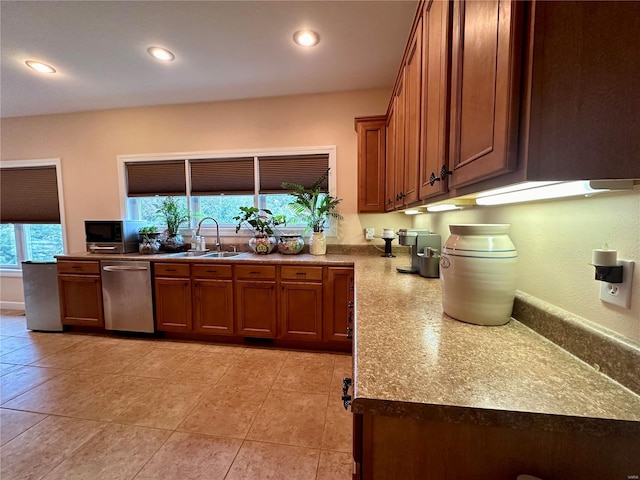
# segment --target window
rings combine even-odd
[[[332,180],[335,176],[335,147],[319,147],[319,148],[238,152],[219,154],[212,152],[206,154],[173,156],[169,155],[148,159],[137,157],[120,157],[123,185],[122,191],[126,196],[125,217],[134,220],[145,220],[164,229],[163,219],[156,215],[157,205],[163,196],[172,195],[179,199],[191,214],[191,225],[183,227],[194,228],[200,219],[206,216],[214,217],[219,223],[224,234],[233,234],[236,223],[232,217],[239,215],[239,206],[252,206],[270,210],[275,214],[284,214],[288,219],[287,228],[298,232],[304,228],[303,224],[293,219],[293,214],[288,205],[293,199],[281,185],[283,181],[309,186],[330,168]],[[205,224],[207,229],[212,224]]]
[[[54,261],[54,255],[64,253],[64,240],[61,210],[61,185],[60,164],[58,159],[25,161],[3,162],[0,169],[0,267],[4,270],[20,270],[22,261]]]

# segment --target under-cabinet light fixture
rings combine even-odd
[[[152,46],[147,49],[147,53],[156,59],[164,61],[172,61],[175,59],[175,55],[170,51],[162,47]]]
[[[32,69],[42,73],[54,73],[57,71],[53,67],[44,63],[30,60],[29,60],[24,63],[29,67],[32,68]]]
[[[404,213],[407,215],[416,215],[424,213],[421,209],[409,209],[404,211]]]
[[[529,182],[509,187],[489,191],[478,194],[475,201],[477,205],[497,205],[542,200],[562,198],[577,196],[589,196],[594,194],[601,193],[616,189],[624,190],[633,188],[633,180],[613,180],[609,181],[584,181],[562,182]]]
[[[431,213],[440,212],[450,211],[462,209],[462,207],[454,204],[441,204],[439,205],[427,205],[427,211]]]

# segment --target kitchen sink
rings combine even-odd
[[[245,252],[235,252],[225,251],[222,251],[218,252],[211,252],[204,255],[202,256],[209,258],[222,258],[233,257],[239,255],[240,255]]]
[[[165,257],[176,258],[198,257],[209,258],[226,258],[235,256],[240,255],[245,252],[215,251],[214,252],[208,251],[185,251],[187,252],[182,252],[166,254]]]

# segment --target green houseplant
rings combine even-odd
[[[249,245],[254,252],[260,254],[266,254],[270,253],[275,249],[276,242],[274,235],[279,225],[286,225],[286,218],[282,215],[274,215],[269,209],[259,209],[255,207],[240,207],[240,214],[232,218],[237,222],[236,229],[236,234],[243,227],[250,229],[253,233],[253,237],[249,240]]]
[[[327,181],[329,174],[329,168],[326,173],[321,176],[308,188],[300,184],[288,182],[283,182],[281,185],[283,189],[292,191],[289,193],[294,197],[294,201],[289,204],[296,217],[304,222],[313,232],[310,242],[310,253],[318,255],[322,255],[326,253],[326,239],[323,233],[327,222],[332,218],[339,220],[343,218],[336,210],[341,200],[322,191],[322,185]]]
[[[180,225],[189,220],[189,214],[186,208],[179,205],[173,196],[166,196],[161,202],[157,210],[158,215],[165,220],[167,227],[162,243],[162,249],[169,251],[178,251],[183,249],[184,245],[184,239],[179,233],[179,229]]]

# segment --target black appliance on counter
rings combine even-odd
[[[91,253],[109,253],[118,254],[129,253],[138,251],[138,229],[145,226],[146,222],[142,221],[118,220],[85,220],[85,231],[87,251]]]

